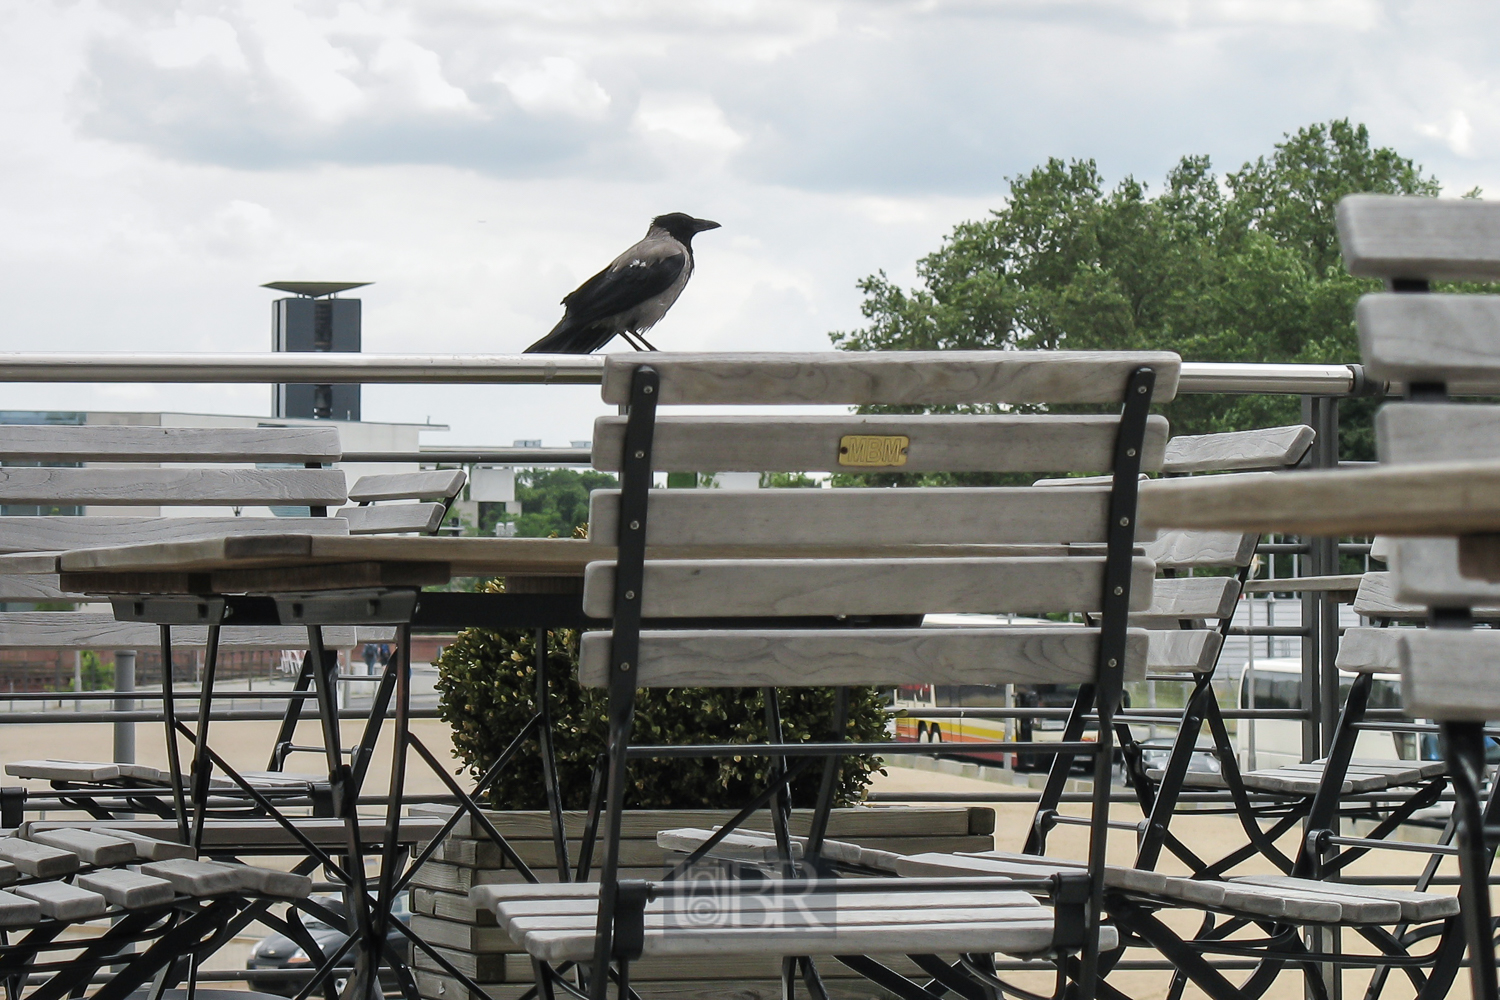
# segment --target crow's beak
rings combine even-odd
[[[694,219],[694,232],[700,232],[720,228],[721,224],[713,221],[702,219]]]

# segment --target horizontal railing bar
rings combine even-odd
[[[351,353],[232,354],[226,353],[76,353],[0,352],[0,380],[14,382],[232,383],[599,384],[605,359],[601,356],[487,354],[465,355],[390,355]],[[1179,382],[1179,393],[1254,393],[1345,396],[1360,389],[1359,366],[1183,362]]]
[[[627,747],[627,757],[658,759],[686,757],[772,756],[788,757],[803,756],[914,754],[932,753],[934,744],[902,743],[850,743],[737,744],[691,745],[648,745]],[[965,753],[988,752],[1034,752],[1092,754],[1096,751],[1096,744],[1084,741],[1070,742],[1007,742],[966,743],[961,746]]]
[[[954,803],[977,802],[1014,802],[1029,803],[1038,801],[1041,789],[1021,789],[1014,791],[986,792],[887,792],[873,791],[867,794],[868,801],[891,802]],[[1177,800],[1184,803],[1233,805],[1228,789],[1214,791],[1182,792]],[[1387,802],[1403,802],[1410,798],[1409,792],[1402,794],[1391,792],[1368,792],[1340,797],[1342,802],[1378,803]],[[1247,791],[1247,798],[1251,803],[1266,804],[1284,803],[1287,797]],[[1089,792],[1063,792],[1059,801],[1073,803],[1092,803],[1095,797]],[[1111,792],[1110,802],[1137,804],[1139,799],[1132,791]],[[1446,793],[1436,801],[1453,801],[1451,793]]]
[[[162,722],[163,718],[160,712],[138,711],[78,712],[55,711],[51,712],[0,712],[0,724],[75,724],[117,722]],[[233,710],[225,712],[211,712],[210,721],[236,722],[241,721],[279,721],[285,716],[282,710]],[[363,720],[371,717],[368,709],[346,708],[339,711],[338,718]],[[439,718],[438,709],[410,709],[409,716],[415,719],[428,719]],[[184,721],[194,721],[199,717],[196,710],[186,711],[178,710],[177,719]],[[396,716],[389,710],[384,717],[391,720]]]
[[[1460,850],[1455,846],[1363,838],[1336,836],[1319,836],[1319,842],[1341,846],[1366,848],[1426,854],[1436,854],[1450,856],[1457,856]]]
[[[0,692],[0,701],[121,701],[125,700],[158,701],[165,697],[159,690],[142,689],[119,692],[114,691],[56,692]],[[282,699],[309,699],[317,697],[316,692],[268,689],[264,691],[244,689],[214,689],[215,700]],[[193,698],[200,696],[202,690],[174,687],[174,696]],[[381,678],[377,675],[355,675],[356,680],[378,683]]]
[[[351,353],[172,354],[160,353],[34,353],[4,352],[0,354],[0,381],[17,382],[132,383],[202,383],[531,384],[600,384],[605,359],[601,356],[555,355],[391,355]]]
[[[487,464],[508,465],[589,465],[593,459],[590,449],[564,448],[505,448],[495,449],[470,448],[446,450],[425,450],[417,452],[345,452],[340,462],[349,463]]]
[[[1066,719],[1071,715],[1071,709],[1059,708],[988,707],[964,708],[944,707],[940,708],[906,707],[887,710],[893,718],[1011,718]],[[1223,718],[1288,719],[1294,720],[1306,718],[1306,711],[1298,709],[1223,709],[1220,714]],[[1180,716],[1169,716],[1167,708],[1143,709],[1122,709],[1116,712],[1116,719],[1154,719],[1167,718],[1180,722]],[[1091,713],[1085,719],[1094,721],[1097,717]]]

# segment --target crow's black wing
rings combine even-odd
[[[628,310],[666,291],[681,275],[687,260],[686,253],[680,251],[653,258],[645,254],[628,259],[623,265],[607,268],[589,279],[562,300],[567,309],[567,318],[576,326],[590,324]]]

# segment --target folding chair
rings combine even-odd
[[[623,472],[621,491],[596,492],[591,507],[592,536],[618,539],[618,561],[589,565],[583,609],[613,626],[582,639],[580,680],[610,691],[609,771],[603,797],[603,859],[599,886],[484,886],[472,892],[533,956],[545,994],[574,988],[556,973],[558,963],[586,963],[589,995],[602,1000],[612,975],[626,991],[631,961],[639,955],[745,949],[782,955],[786,989],[799,969],[816,997],[824,995],[808,954],[829,954],[907,998],[935,995],[880,965],[874,956],[919,952],[1052,954],[1085,995],[1092,992],[1101,938],[1102,880],[1080,871],[1009,882],[1054,899],[1053,911],[986,881],[944,884],[954,895],[927,896],[921,881],[818,877],[838,755],[902,750],[902,744],[781,743],[774,688],[804,685],[1048,682],[1080,683],[1079,704],[1096,706],[1101,719],[1098,742],[993,745],[994,749],[1051,749],[1094,756],[1097,785],[1093,850],[1102,871],[1114,715],[1124,679],[1144,676],[1147,640],[1125,617],[1149,606],[1152,564],[1135,552],[1132,502],[1139,470],[1159,467],[1166,421],[1147,414],[1152,398],[1172,398],[1178,364],[1173,354],[955,353],[938,354],[671,355],[607,361],[604,401],[630,405],[627,417],[601,418],[594,431],[596,465]],[[743,815],[771,803],[773,820],[783,815],[788,780],[819,756],[828,757],[805,861],[795,864],[784,821],[775,823],[783,874],[815,876],[780,880],[756,905],[769,906],[768,926],[698,930],[680,925],[674,904],[694,892],[693,878],[637,883],[618,879],[621,814],[628,804],[629,760],[649,756],[770,756],[770,782]],[[1064,491],[1032,488],[784,491],[653,491],[653,472],[710,469],[736,471],[903,468],[908,471],[1021,471],[1058,468],[1113,472],[1107,485]],[[630,736],[635,690],[642,686],[766,687],[772,742],[763,746],[633,747]],[[1119,414],[787,417],[658,416],[656,407],[678,404],[1005,404],[1045,402],[1119,405]],[[1099,627],[914,628],[923,613],[968,612],[1098,612]],[[973,957],[942,965],[941,980],[1006,989]],[[701,560],[647,560],[647,545],[704,547]],[[694,853],[705,854],[735,830],[733,822]],[[802,911],[787,885],[811,896]]]

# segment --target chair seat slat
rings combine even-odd
[[[237,506],[291,505],[336,506],[346,501],[344,477],[342,471],[289,469],[253,470],[248,469],[68,468],[7,467],[0,470],[0,501],[10,504],[73,504],[80,505],[187,506],[204,505]]]

